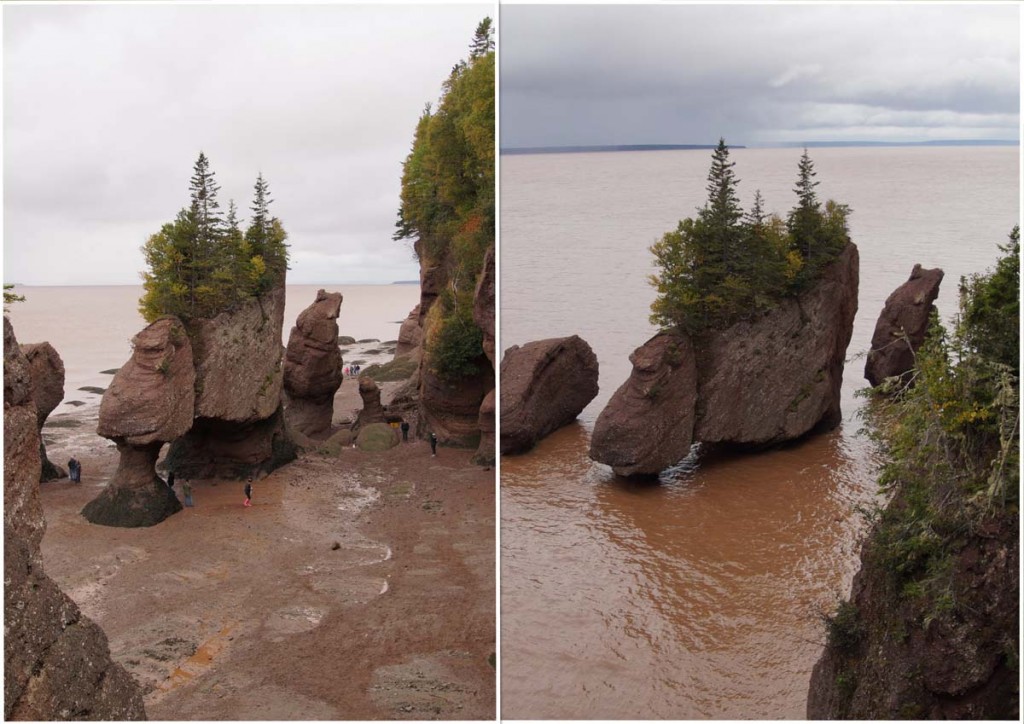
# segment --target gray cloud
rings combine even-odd
[[[1015,6],[929,6],[907,5],[863,6],[709,6],[504,6],[501,20],[502,143],[503,147],[570,144],[714,142],[722,134],[737,144],[799,140],[926,140],[940,138],[1016,139],[1019,134],[1019,9]]]
[[[401,169],[423,104],[436,100],[452,65],[465,56],[478,20],[494,12],[491,4],[447,6],[227,5],[14,6],[4,8],[4,280],[32,284],[136,283],[144,262],[138,248],[188,201],[188,180],[200,149],[208,155],[221,187],[222,207],[233,197],[246,217],[257,172],[270,182],[274,213],[283,220],[292,244],[291,282],[375,283],[417,278],[418,270],[407,245],[390,240],[398,204]]]

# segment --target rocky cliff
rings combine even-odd
[[[39,438],[29,362],[20,351],[8,318],[4,317],[4,572],[5,613],[4,630],[4,712],[6,720],[131,720],[146,719],[141,690],[122,667],[111,661],[107,640],[102,630],[81,614],[78,608],[43,571],[39,546],[45,526],[39,495]]]
[[[30,365],[34,391],[33,395],[37,410],[37,423],[40,433],[49,415],[60,403],[64,396],[65,371],[63,363],[59,355],[49,342],[22,344],[21,349]],[[42,482],[67,477],[67,473],[48,459],[44,442],[40,441],[40,454],[42,466]]]
[[[796,298],[788,298],[756,319],[741,321],[723,330],[708,331],[693,339],[678,331],[659,333],[632,354],[632,375],[615,393],[597,420],[592,438],[590,456],[624,475],[654,475],[686,455],[694,441],[748,447],[766,446],[796,439],[817,428],[835,426],[840,420],[840,393],[845,356],[857,307],[859,258],[856,246],[850,243],[811,288]]]
[[[877,321],[865,367],[865,378],[875,387],[889,377],[903,376],[914,367],[914,354],[925,340],[931,313],[935,310],[934,304],[944,273],[941,269],[924,269],[918,263],[913,269],[908,280],[890,294]]]
[[[1010,515],[992,517],[980,529],[959,531],[952,555],[935,571],[943,580],[941,591],[929,591],[930,583],[910,580],[884,550],[885,533],[877,525],[862,550],[862,566],[854,580],[851,597],[828,622],[828,644],[812,672],[807,709],[809,719],[1020,719],[1018,682],[1019,652],[1018,623],[1019,601],[1019,523],[1015,509]],[[905,491],[899,491],[889,506],[905,506],[908,502]],[[935,546],[940,533],[932,532],[932,540],[924,544]]]
[[[572,422],[598,393],[598,364],[596,356],[588,344],[578,336],[534,341],[521,346],[515,345],[506,350],[501,365],[501,454],[521,453],[530,449],[541,439],[557,429]]]
[[[290,334],[285,354],[284,371],[284,388],[286,395],[285,417],[293,428],[304,435],[315,438],[325,437],[330,433],[333,411],[333,398],[342,383],[342,359],[338,344],[338,318],[343,299],[341,293],[328,293],[321,288],[312,304],[300,313]]]

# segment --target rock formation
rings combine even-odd
[[[48,341],[34,344],[22,344],[21,349],[30,364],[37,414],[38,429],[41,431],[49,414],[60,404],[64,396],[65,372],[63,362],[57,352]],[[67,472],[47,458],[44,441],[40,440],[40,454],[42,466],[42,482],[67,477]]]
[[[557,429],[572,422],[598,393],[598,361],[590,346],[580,337],[574,335],[570,337],[547,339],[511,347],[506,351],[501,364],[501,454],[521,453],[530,449],[541,439]]]
[[[472,460],[475,464],[488,466],[494,464],[496,459],[496,422],[495,418],[496,408],[496,390],[492,389],[488,392],[480,406],[479,411],[478,427],[480,432],[480,441],[476,452]]]
[[[142,691],[123,668],[111,661],[107,640],[101,628],[81,614],[75,603],[43,572],[39,545],[46,525],[39,498],[39,438],[29,362],[19,348],[8,318],[4,318],[4,564],[5,613],[4,630],[4,720],[145,720]]]
[[[134,337],[132,357],[116,373],[101,402],[97,434],[115,441],[120,455],[118,468],[108,486],[82,510],[89,522],[120,527],[152,526],[180,510],[181,506],[175,495],[156,474],[155,465],[163,444],[174,440],[188,431],[192,425],[195,400],[195,371],[192,348],[183,325],[175,317],[164,317],[152,323]]]
[[[280,286],[260,297],[253,298],[213,318],[192,320],[188,324],[196,365],[196,391],[195,418],[191,430],[173,443],[166,463],[181,477],[246,477],[268,472],[295,458],[295,447],[286,431],[282,409],[283,374],[281,337],[285,298],[284,287]]]
[[[1018,683],[1019,541],[1019,515],[1015,512],[992,516],[979,531],[960,530],[937,533],[931,529],[927,545],[937,547],[943,535],[956,536],[955,552],[945,564],[941,591],[932,593],[918,582],[916,590],[893,569],[893,562],[875,550],[884,544],[873,532],[866,541],[861,556],[862,567],[854,578],[851,597],[830,622],[828,642],[812,672],[807,705],[808,719],[879,720],[913,719],[988,720],[1020,720]],[[889,505],[908,505],[902,490],[898,490]]]
[[[394,358],[401,357],[416,353],[419,349],[422,343],[423,332],[420,323],[420,306],[418,303],[403,322],[400,328]]]
[[[495,268],[493,248],[487,250],[483,265],[483,271],[478,281],[475,291],[473,315],[474,321],[483,333],[482,348],[490,363],[493,371],[495,364],[495,304],[496,300],[495,281]]]
[[[679,332],[659,333],[631,355],[635,367],[629,379],[613,396],[595,425],[589,456],[623,475],[654,475],[684,456],[695,441],[757,448],[796,439],[817,428],[837,425],[841,418],[840,395],[843,368],[857,306],[859,256],[851,242],[814,285],[797,298],[787,298],[755,320],[739,322],[726,329],[709,331],[690,341]]]
[[[289,425],[304,435],[315,438],[330,435],[334,396],[342,382],[342,359],[338,344],[338,319],[342,298],[341,293],[328,293],[322,289],[317,292],[316,300],[299,315],[290,335],[285,355],[284,370],[284,388],[286,395],[285,417]]]
[[[359,433],[360,428],[370,424],[386,422],[386,418],[384,409],[381,403],[381,392],[374,380],[366,376],[360,376],[358,386],[360,396],[362,400],[362,408],[358,414],[351,428],[354,435]]]
[[[375,422],[363,426],[359,431],[355,439],[356,446],[361,450],[369,452],[382,451],[396,446],[400,443],[397,431],[387,423],[381,422]]]
[[[435,373],[426,365],[421,365],[421,372],[419,392],[420,405],[419,414],[422,427],[436,434],[440,442],[460,447],[478,448],[481,436],[479,425],[480,408],[488,392],[495,388],[493,371],[481,353],[484,368],[475,375],[452,382],[444,379]]]
[[[919,263],[913,267],[909,280],[889,295],[875,328],[865,367],[865,378],[875,387],[889,377],[902,376],[914,367],[914,353],[924,342],[929,321],[944,273],[941,269],[923,269]]]

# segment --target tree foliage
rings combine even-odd
[[[394,238],[415,240],[414,248],[422,262],[435,263],[443,261],[449,272],[450,293],[445,298],[436,324],[447,331],[426,336],[427,360],[439,374],[453,380],[477,370],[472,361],[482,356],[478,333],[471,321],[472,294],[488,248],[493,248],[495,235],[494,79],[495,59],[491,22],[487,17],[478,25],[471,47],[470,57],[456,64],[445,82],[436,110],[428,103],[417,123],[411,151],[403,165],[401,199]]]
[[[684,219],[650,248],[658,271],[650,279],[659,294],[652,305],[651,322],[664,328],[679,328],[694,334],[713,328],[721,328],[769,309],[783,297],[796,294],[819,277],[823,269],[838,255],[849,240],[846,220],[849,212],[847,207],[829,200],[823,207],[816,197],[813,164],[805,150],[800,162],[797,186],[798,205],[790,212],[785,222],[775,214],[766,214],[760,191],[755,194],[754,205],[746,215],[738,202],[738,183],[724,138],[719,140],[708,175],[708,200],[695,217]]]
[[[5,314],[8,310],[8,306],[13,303],[26,301],[24,295],[19,295],[11,291],[15,285],[5,283],[3,286],[3,307]]]
[[[234,201],[230,202],[227,217],[222,217],[217,196],[219,189],[204,153],[199,154],[190,180],[190,205],[180,210],[174,220],[165,224],[143,244],[142,250],[148,269],[142,273],[144,294],[140,301],[140,312],[148,322],[166,314],[173,314],[185,320],[213,316],[234,306],[249,297],[259,295],[284,282],[288,257],[286,234],[279,220],[269,215],[269,190],[261,174],[257,178],[253,208],[254,215],[244,235],[241,230]]]

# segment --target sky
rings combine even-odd
[[[4,281],[30,285],[139,284],[144,261],[139,247],[189,202],[189,180],[199,151],[205,152],[219,184],[222,209],[233,197],[246,220],[258,172],[269,182],[273,213],[282,220],[291,244],[290,284],[367,284],[419,279],[419,271],[409,243],[391,240],[399,202],[401,165],[409,152],[416,123],[427,101],[436,104],[453,64],[466,57],[478,22],[493,12],[493,5],[335,5],[46,5],[3,7]]]
[[[735,146],[820,141],[916,141],[962,139],[1019,140],[1020,11],[1017,5],[781,5],[746,6],[501,6],[501,148],[563,145],[716,143],[720,136]]]

